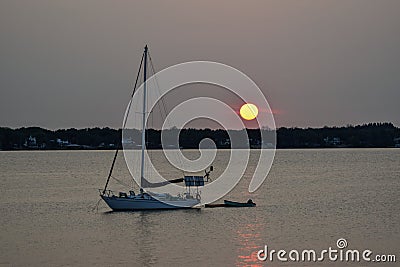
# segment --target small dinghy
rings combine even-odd
[[[243,203],[244,202],[236,202],[232,201],[224,200],[224,203],[225,207],[254,207],[256,206],[256,202],[255,204],[250,198],[248,201]]]

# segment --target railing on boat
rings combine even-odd
[[[109,197],[114,196],[114,192],[111,190],[98,189],[100,194],[101,195]]]

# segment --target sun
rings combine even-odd
[[[245,103],[247,104],[242,105],[240,109],[240,114],[243,119],[248,120],[252,120],[256,118],[258,114],[258,109],[256,105],[249,103]]]

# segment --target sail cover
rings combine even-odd
[[[184,178],[179,178],[171,180],[167,180],[167,181],[153,183],[148,181],[144,178],[142,178],[141,181],[141,186],[145,188],[152,188],[161,187],[169,184],[170,183],[176,183],[183,182]]]

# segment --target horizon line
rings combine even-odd
[[[386,124],[394,126],[396,128],[400,128],[400,126],[396,125],[392,122],[384,121],[386,122],[371,122],[356,124],[337,125],[311,126],[299,127],[301,126],[284,126],[276,127],[275,130],[285,128],[290,129],[313,129],[334,128],[344,128],[362,126],[366,126],[375,124],[380,125],[384,125]],[[3,128],[15,130],[26,128],[40,128],[46,130],[52,131],[65,130],[74,129],[78,130],[91,129],[99,128],[100,129],[104,129],[106,128],[116,130],[120,130],[123,128],[116,128],[108,126],[101,126],[79,127],[71,127],[51,129],[46,127],[40,126],[22,126],[18,127],[4,126],[0,126],[0,128]],[[217,128],[201,127],[203,128],[197,127],[185,127],[178,130],[187,129],[204,130],[208,129],[209,130],[245,130],[243,129],[250,130],[264,130],[262,129],[270,130],[274,130],[270,128],[251,128],[231,129]],[[149,128],[146,130],[164,130],[179,129],[175,127],[171,127],[173,128],[163,129]],[[141,130],[140,128],[135,130]]]

